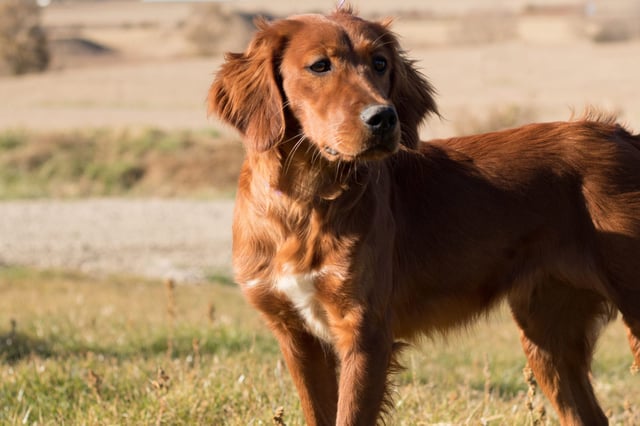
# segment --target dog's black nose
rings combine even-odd
[[[360,115],[361,119],[370,130],[375,134],[383,134],[392,131],[395,127],[398,121],[397,113],[394,107],[390,105],[372,105],[364,108]]]

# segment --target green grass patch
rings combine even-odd
[[[73,272],[1,268],[0,279],[0,424],[172,424],[180,425],[209,424],[222,425],[271,424],[274,409],[283,406],[286,425],[303,425],[299,402],[275,341],[226,276],[212,273],[202,285],[175,285],[134,277],[90,277]],[[540,408],[544,408],[548,425],[558,423],[547,401],[538,393],[533,399],[534,413],[526,409],[528,388],[522,373],[525,361],[518,343],[518,334],[507,313],[502,311],[477,326],[444,339],[427,340],[407,349],[401,358],[406,369],[395,376],[394,409],[389,425],[446,424],[530,425],[540,417]],[[601,341],[594,365],[595,389],[613,424],[637,424],[640,405],[637,376],[629,375],[630,356],[622,326],[618,321],[609,327]]]
[[[55,133],[38,133],[15,130],[0,132],[0,199],[19,198],[54,197],[117,196],[127,195],[140,196],[183,196],[196,197],[225,195],[233,192],[243,155],[241,142],[233,140],[224,140],[216,132],[166,131],[155,129],[129,130],[116,130],[98,129]]]

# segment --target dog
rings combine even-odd
[[[594,114],[566,122],[541,123],[475,136],[420,142],[417,128],[428,115],[438,115],[432,86],[402,50],[388,23],[363,20],[344,7],[328,15],[301,15],[271,22],[258,22],[258,30],[245,53],[228,53],[209,90],[209,111],[242,132],[246,154],[239,178],[233,228],[233,262],[235,277],[248,301],[259,310],[277,339],[300,399],[308,425],[373,425],[389,408],[389,375],[397,366],[398,349],[414,339],[467,324],[506,298],[521,333],[522,346],[537,382],[556,410],[562,425],[602,425],[608,422],[594,395],[589,375],[594,344],[602,326],[622,312],[635,362],[640,364],[640,139],[611,118]]]

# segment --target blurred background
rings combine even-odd
[[[336,6],[333,0],[140,1],[133,0],[0,0],[0,424],[213,424],[218,425],[303,424],[301,409],[276,343],[233,283],[230,261],[233,198],[243,150],[238,133],[206,114],[206,94],[225,51],[242,51],[252,36],[255,15],[278,18],[297,13],[329,12]],[[393,28],[410,56],[435,87],[442,118],[431,118],[420,131],[425,139],[489,131],[535,121],[565,120],[591,106],[616,115],[636,133],[640,132],[640,0],[355,0],[351,3],[368,19],[395,18]],[[418,343],[422,351],[406,350],[401,362],[410,369],[395,376],[393,416],[390,425],[438,424],[527,425],[557,424],[557,420],[525,368],[515,328],[504,308],[467,334]],[[631,377],[624,328],[618,324],[608,328],[594,365],[595,388],[613,425],[640,425],[640,404],[637,377]]]
[[[251,36],[253,16],[264,15],[275,18],[297,13],[328,12],[335,6],[332,0],[296,2],[243,0],[219,2],[188,1],[87,0],[2,0],[0,62],[2,66],[0,128],[60,130],[94,127],[155,127],[165,129],[201,129],[217,127],[215,122],[206,120],[204,102],[208,86],[224,52],[243,50]],[[403,45],[438,89],[444,122],[428,123],[424,136],[445,136],[465,131],[470,119],[481,121],[503,109],[520,109],[538,120],[566,119],[572,106],[580,111],[587,103],[618,112],[623,119],[636,120],[639,112],[637,48],[640,44],[640,0],[406,0],[398,2],[371,0],[352,3],[367,18],[395,17],[394,30],[400,35]],[[11,74],[35,73],[18,77]]]
[[[0,0],[0,198],[15,209],[0,216],[0,262],[81,268],[85,270],[131,270],[136,273],[201,277],[204,270],[229,271],[229,221],[235,183],[243,152],[237,133],[206,114],[206,93],[225,51],[243,51],[254,31],[252,20],[260,14],[273,19],[297,13],[330,12],[336,5],[331,1],[239,0],[235,1],[43,0]],[[430,119],[421,130],[424,138],[445,137],[494,130],[533,121],[565,120],[591,106],[615,115],[637,132],[640,126],[640,0],[407,0],[396,2],[371,0],[352,2],[362,16],[372,19],[395,17],[393,28],[405,49],[435,86],[442,118]],[[213,200],[219,211],[203,210],[204,217],[196,219],[192,203],[185,212],[174,206],[193,201]],[[70,203],[63,203],[62,211],[50,211],[60,200],[75,201],[74,208],[87,208],[86,213],[72,209]],[[101,208],[80,200],[101,198]],[[31,216],[22,211],[29,204]],[[144,255],[156,252],[152,260]]]

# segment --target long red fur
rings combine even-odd
[[[588,376],[598,330],[620,310],[628,327],[629,342],[637,365],[640,359],[640,139],[610,118],[591,115],[568,122],[542,123],[487,134],[419,143],[418,126],[428,114],[437,114],[432,87],[406,56],[386,24],[361,20],[349,10],[339,10],[328,16],[304,15],[262,24],[246,53],[228,55],[209,92],[210,110],[243,133],[247,153],[239,181],[233,229],[233,259],[236,278],[249,302],[258,309],[279,342],[309,425],[373,425],[388,402],[388,379],[400,342],[467,324],[505,298],[521,331],[522,346],[540,387],[554,406],[563,425],[608,424],[596,399]],[[399,122],[381,137],[362,118],[370,105],[394,110]],[[329,60],[329,70],[312,71],[318,60]]]

